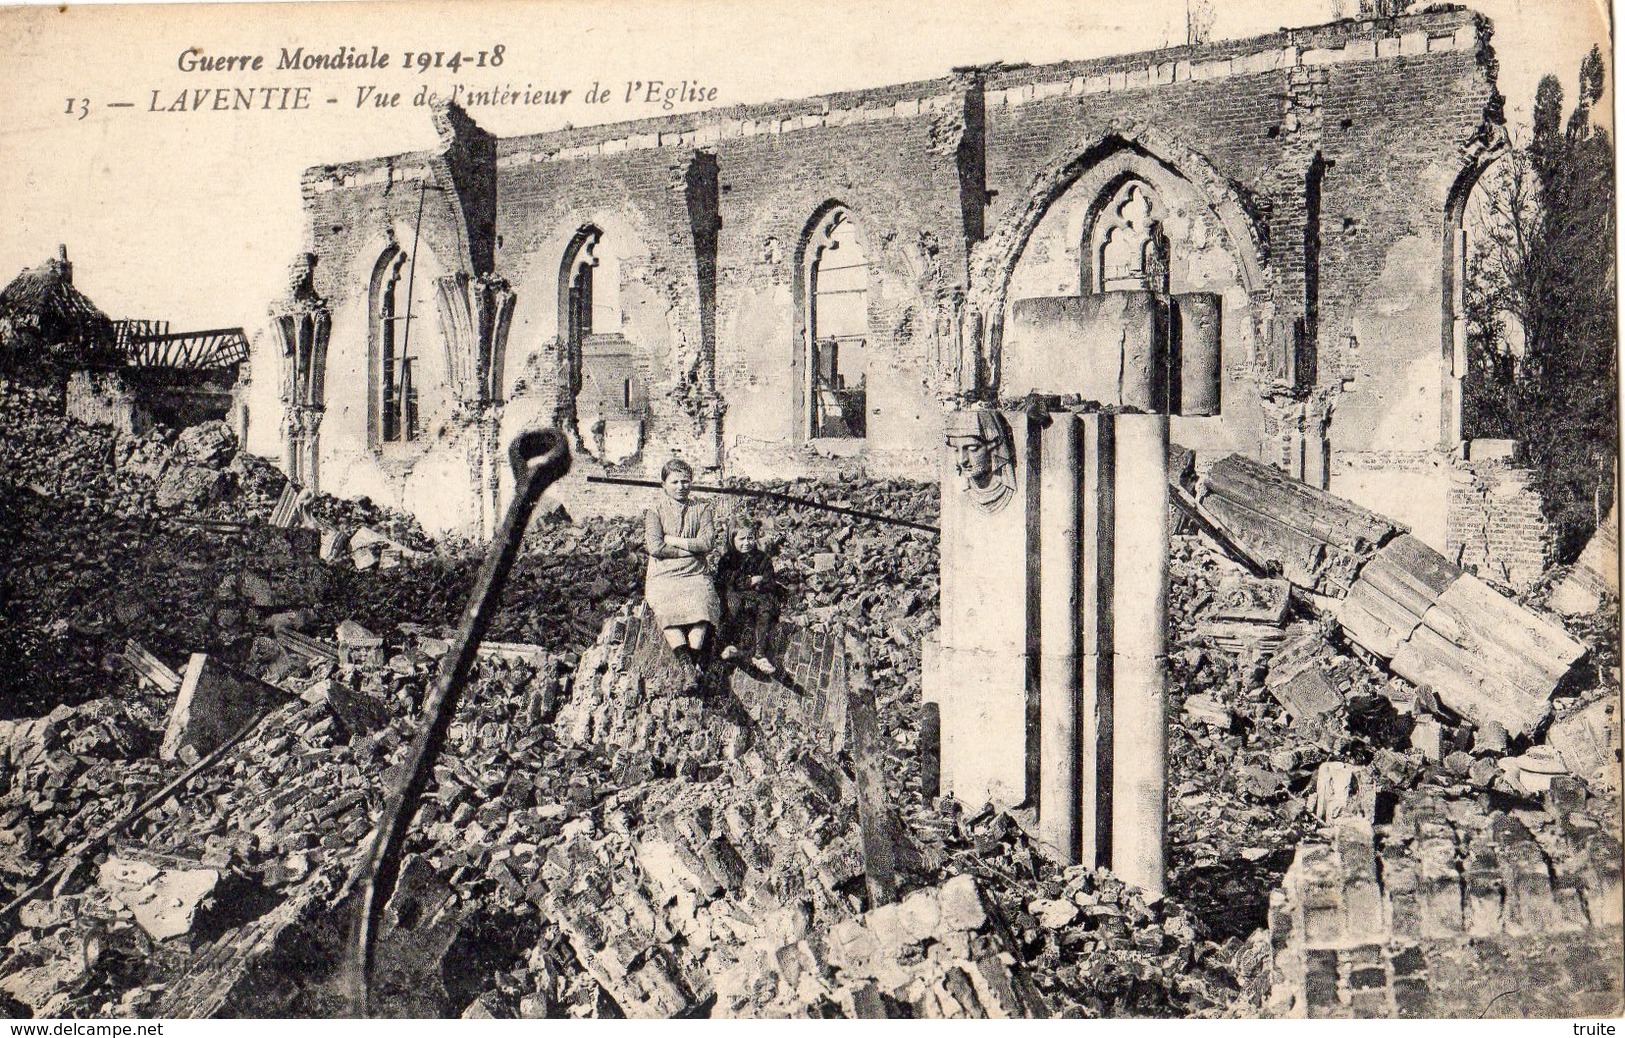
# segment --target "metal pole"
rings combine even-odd
[[[462,692],[477,655],[478,647],[500,602],[501,591],[519,551],[531,515],[541,494],[569,470],[571,459],[564,437],[552,428],[522,433],[510,446],[509,454],[517,489],[480,570],[460,625],[423,712],[423,724],[394,789],[389,795],[363,869],[359,874],[360,908],[346,972],[353,1016],[367,1016],[369,983],[377,931],[384,908],[398,878],[406,833],[446,740]]]
[[[941,532],[937,527],[909,520],[829,504],[774,491],[757,488],[693,485],[690,490],[696,492],[770,499],[794,505],[801,506],[908,528],[933,534]],[[590,483],[657,488],[662,485],[657,481],[615,477],[587,476],[586,481]]]
[[[398,427],[403,441],[412,439],[411,430],[407,423],[409,404],[405,388],[405,374],[408,369],[409,347],[413,299],[415,288],[415,265],[421,231],[421,224],[428,186],[426,181],[420,185],[420,202],[415,224],[413,245],[409,265],[408,295],[400,355],[398,359],[401,363],[402,377],[397,384]]]

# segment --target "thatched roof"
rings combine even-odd
[[[0,346],[17,361],[35,357],[69,365],[116,363],[114,323],[72,284],[72,267],[62,246],[58,257],[22,272],[0,292]]]

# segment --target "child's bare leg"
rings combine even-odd
[[[686,640],[688,647],[697,654],[703,649],[705,640],[710,626],[706,623],[702,622],[692,625],[687,629]]]
[[[665,627],[662,632],[670,648],[675,651],[684,647],[688,643],[685,634],[685,629],[681,627]]]

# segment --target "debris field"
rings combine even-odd
[[[1176,512],[1169,617],[1169,893],[1150,900],[1103,869],[1065,864],[1039,842],[1031,808],[968,810],[937,790],[932,727],[919,699],[921,645],[937,628],[937,549],[931,534],[763,500],[728,504],[761,520],[786,592],[774,677],[714,659],[696,688],[685,681],[641,603],[641,525],[551,512],[534,522],[417,817],[380,941],[372,1007],[383,1015],[495,1017],[885,1017],[1385,1015],[1468,1011],[1445,996],[1450,959],[1428,943],[1411,959],[1361,966],[1360,949],[1403,936],[1406,891],[1380,887],[1382,933],[1357,939],[1314,915],[1333,868],[1341,911],[1360,912],[1360,860],[1412,857],[1466,887],[1454,933],[1496,941],[1550,921],[1618,940],[1619,852],[1617,597],[1574,619],[1544,610],[1547,583],[1521,599],[1442,578],[1384,649],[1379,597],[1408,578],[1392,533],[1253,571]],[[217,423],[132,436],[63,418],[59,390],[24,380],[0,382],[0,524],[6,528],[0,678],[0,1007],[5,1016],[341,1016],[354,878],[471,586],[482,547],[429,541],[410,519],[363,502],[300,494]],[[1516,694],[1457,679],[1415,646],[1461,601],[1552,629],[1584,651],[1517,674]],[[927,524],[937,518],[936,486],[856,480],[774,489]],[[1228,468],[1198,502],[1219,521],[1250,473]]]

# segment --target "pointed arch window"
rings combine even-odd
[[[1169,292],[1170,244],[1163,227],[1163,207],[1157,192],[1142,180],[1130,179],[1119,186],[1101,211],[1094,228],[1091,254],[1097,274],[1091,287],[1096,291],[1138,291]]]
[[[411,324],[422,320],[425,315],[412,312],[407,300],[411,279],[407,272],[408,254],[392,246],[380,260],[375,270],[371,295],[373,340],[372,375],[373,390],[369,401],[372,437],[375,444],[407,442],[417,439],[421,429],[411,341]]]
[[[866,436],[867,396],[867,363],[871,340],[868,316],[870,262],[861,236],[845,208],[837,206],[826,213],[813,229],[805,248],[805,357],[803,380],[806,403],[803,418],[806,435],[813,438],[862,438]]]

